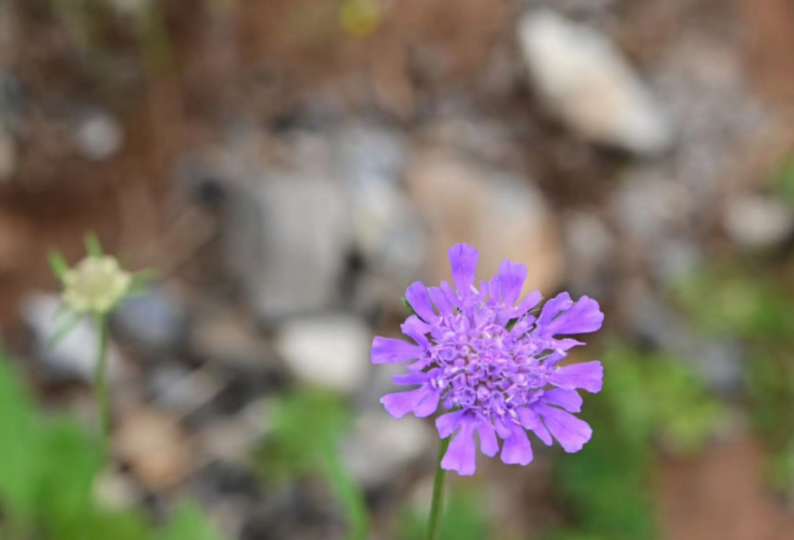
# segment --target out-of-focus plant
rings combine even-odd
[[[66,415],[53,415],[40,412],[12,366],[12,362],[0,352],[0,517],[0,537],[4,540],[167,540],[221,540],[221,536],[197,507],[188,503],[178,504],[168,524],[161,528],[155,527],[137,510],[110,510],[93,497],[92,487],[100,466],[102,449],[96,440],[87,436],[78,422]]]
[[[794,274],[790,261],[780,262],[781,269],[754,259],[748,262],[732,260],[704,267],[675,287],[675,297],[701,330],[722,336],[736,336],[742,339],[749,353],[744,366],[745,393],[755,429],[763,439],[771,454],[767,469],[767,476],[772,486],[781,491],[791,491],[794,487],[794,361]]]
[[[350,426],[351,412],[346,403],[338,396],[317,390],[301,390],[291,395],[285,396],[274,405],[272,430],[259,452],[259,463],[263,476],[269,480],[279,482],[288,481],[305,476],[316,475],[324,477],[345,514],[350,530],[348,538],[352,540],[362,540],[366,538],[369,527],[368,510],[363,495],[343,462],[340,451],[341,438]]]
[[[92,317],[98,331],[97,356],[94,371],[94,388],[97,416],[99,420],[99,431],[105,449],[110,427],[110,408],[107,384],[108,316],[126,299],[142,293],[150,276],[149,272],[130,273],[122,268],[116,258],[104,254],[98,238],[90,233],[84,240],[88,256],[71,268],[59,253],[50,253],[50,263],[53,271],[59,279],[63,288],[62,296],[63,302],[57,315],[59,328],[52,340],[54,346],[73,329],[85,317]]]
[[[479,540],[490,538],[490,525],[483,501],[474,492],[459,491],[453,493],[445,505],[444,512],[441,519],[439,534],[439,540]],[[400,522],[401,528],[397,536],[401,540],[424,540],[427,529],[427,520],[426,511],[420,509],[406,508],[402,513]]]
[[[656,537],[656,526],[650,488],[657,458],[657,443],[676,453],[689,453],[697,451],[711,434],[722,413],[720,402],[708,392],[683,361],[663,354],[646,354],[613,342],[602,359],[610,368],[610,379],[601,396],[592,400],[593,408],[584,416],[593,427],[595,433],[588,450],[572,459],[560,460],[557,469],[561,493],[575,513],[576,525],[553,535],[554,540],[622,540],[651,539]]]

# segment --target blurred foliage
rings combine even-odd
[[[558,486],[567,508],[573,512],[575,527],[555,532],[554,540],[649,540],[657,536],[651,486],[657,458],[656,442],[660,441],[671,451],[679,453],[695,452],[702,447],[722,413],[720,403],[708,393],[699,380],[682,360],[659,353],[643,353],[613,342],[602,359],[608,371],[603,393],[588,400],[583,417],[593,427],[593,438],[580,453],[560,457],[557,468]]]
[[[368,511],[364,497],[342,460],[340,452],[340,443],[351,424],[352,410],[339,396],[317,390],[306,389],[284,397],[277,402],[273,414],[273,429],[258,453],[258,462],[263,476],[270,481],[286,482],[309,475],[323,476],[344,512],[350,528],[349,538],[353,540],[366,538],[369,527]]]
[[[439,534],[439,540],[479,540],[490,538],[488,517],[486,511],[484,502],[473,492],[455,489],[448,491],[448,497],[444,507]],[[397,537],[401,540],[424,540],[427,533],[427,509],[406,508],[402,513],[400,521],[401,529]]]
[[[723,336],[741,337],[748,350],[748,359],[744,366],[745,393],[754,427],[763,439],[771,454],[767,469],[768,480],[777,490],[790,492],[794,486],[794,366],[794,273],[789,260],[776,265],[755,259],[751,261],[721,261],[704,267],[674,288],[675,296],[696,325],[704,331]],[[788,161],[781,169],[779,186],[794,205],[794,163]]]
[[[788,155],[780,164],[775,174],[774,182],[777,193],[791,206],[794,207],[794,155]]]
[[[93,496],[92,490],[101,462],[99,442],[87,436],[80,424],[70,417],[45,414],[37,410],[34,401],[24,387],[8,359],[0,353],[0,474],[0,507],[2,511],[0,522],[0,537],[4,540],[171,540],[221,540],[221,536],[207,520],[201,510],[186,502],[179,506],[165,528],[155,529],[142,514],[134,510],[115,511],[103,507]]]

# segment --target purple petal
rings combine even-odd
[[[448,298],[446,293],[440,288],[436,287],[431,287],[427,289],[432,301],[438,308],[441,315],[449,317],[454,314],[454,307]]]
[[[440,391],[428,387],[428,393],[415,405],[413,412],[417,418],[424,418],[432,415],[437,411],[440,399]]]
[[[530,442],[523,427],[515,423],[511,427],[511,435],[505,439],[501,455],[502,461],[507,464],[512,464],[527,465],[533,460],[533,454]]]
[[[461,410],[449,413],[448,413],[441,416],[436,419],[436,426],[440,437],[444,439],[450,436],[459,426],[466,411]]]
[[[582,397],[574,390],[558,388],[547,391],[545,391],[541,399],[546,403],[552,405],[556,405],[570,412],[575,413],[580,412],[583,401]]]
[[[532,431],[548,446],[552,445],[553,441],[550,433],[549,432],[539,419],[537,413],[533,410],[525,407],[517,410],[521,422],[524,427]]]
[[[550,336],[565,334],[579,334],[593,332],[601,328],[604,318],[597,302],[587,296],[583,296],[569,309],[548,324],[546,331]]]
[[[467,476],[474,474],[476,467],[476,450],[474,436],[475,421],[464,421],[458,433],[452,440],[441,462],[441,467],[446,470],[456,471],[461,475]]]
[[[439,319],[433,308],[426,286],[418,281],[409,286],[405,293],[405,297],[418,316],[425,321],[431,323],[437,323]]]
[[[423,350],[419,346],[396,339],[377,336],[373,340],[371,355],[371,361],[375,364],[385,364],[403,362],[415,359],[420,359],[423,355]]]
[[[452,305],[456,307],[461,307],[460,299],[457,294],[449,283],[443,280],[440,285],[441,290],[443,291],[447,299]]]
[[[415,385],[420,385],[426,383],[430,377],[427,373],[419,371],[420,372],[416,372],[405,374],[392,375],[392,381],[396,384],[404,386]]]
[[[410,315],[400,327],[402,332],[424,348],[429,347],[429,341],[426,336],[432,330],[432,326],[424,322],[415,315]]]
[[[396,418],[401,418],[412,411],[418,417],[426,417],[433,413],[437,408],[439,397],[439,392],[426,385],[417,389],[409,391],[388,394],[383,396],[380,401],[391,415]],[[428,411],[432,406],[432,410]]]
[[[601,391],[603,384],[603,367],[600,361],[592,361],[583,363],[569,365],[554,369],[549,372],[549,382],[554,385],[566,389],[575,389],[580,388],[592,393],[596,393]]]
[[[464,297],[471,295],[473,286],[475,281],[475,275],[479,254],[476,249],[466,244],[457,244],[449,250],[448,255],[450,262],[453,281],[457,290],[458,294]]]
[[[570,308],[574,304],[567,292],[563,292],[546,302],[541,311],[541,313],[538,319],[538,326],[545,329],[561,312]]]
[[[513,306],[519,298],[522,288],[527,276],[527,267],[522,264],[513,262],[509,260],[506,260],[501,263],[497,276],[497,286],[498,290],[495,295],[493,290],[491,294],[497,298],[504,306]]]
[[[548,429],[554,437],[561,445],[565,451],[570,453],[577,452],[582,448],[585,443],[589,441],[592,435],[592,430],[587,423],[573,415],[560,409],[555,408],[542,403],[537,403],[535,408]]]
[[[477,426],[477,430],[480,441],[480,449],[483,454],[489,457],[495,456],[499,450],[499,445],[494,428],[490,421],[482,419]]]

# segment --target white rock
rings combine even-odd
[[[794,230],[794,217],[789,207],[783,202],[775,198],[763,196],[745,196],[732,200],[727,204],[724,215],[724,226],[727,233],[735,242],[745,247],[758,248],[765,248],[774,246],[785,240]]]
[[[288,368],[297,377],[307,383],[344,392],[354,391],[364,380],[368,370],[368,359],[371,341],[371,333],[364,323],[357,318],[341,315],[330,315],[321,317],[298,319],[286,322],[278,327],[274,345],[276,350],[284,359]]]
[[[574,23],[549,10],[534,10],[526,13],[519,22],[518,31],[519,43],[535,84],[550,109],[573,130],[591,141],[620,148],[643,155],[657,154],[671,146],[672,130],[659,104],[649,90],[634,73],[627,62],[606,36],[591,28]]]
[[[58,330],[56,323],[56,314],[61,304],[60,297],[44,293],[30,293],[23,299],[21,309],[22,318],[31,328],[35,336],[38,356],[51,370],[73,376],[77,376],[88,382],[93,382],[93,374],[97,359],[99,332],[92,320],[86,317],[71,330],[56,346],[52,346],[52,340]],[[120,366],[120,354],[111,342],[108,352],[107,374],[111,380],[118,375]]]
[[[401,471],[405,466],[423,455],[429,444],[433,439],[433,434],[424,422],[413,417],[408,417],[397,420],[382,411],[365,414],[357,420],[354,434],[344,447],[345,459],[351,472],[358,481],[366,486],[374,486],[388,481]]]
[[[89,159],[96,161],[106,160],[118,152],[124,141],[124,134],[122,128],[116,119],[108,114],[100,112],[94,112],[80,119],[74,134],[75,143],[80,153]]]

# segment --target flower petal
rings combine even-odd
[[[457,290],[458,294],[464,297],[471,295],[475,279],[476,270],[479,254],[476,249],[466,244],[457,244],[449,250],[448,255],[450,262],[453,281]]]
[[[477,431],[480,441],[480,449],[483,454],[489,457],[495,456],[499,451],[499,445],[493,425],[489,420],[483,418],[477,426]]]
[[[541,399],[546,403],[552,405],[556,405],[570,412],[575,413],[580,412],[583,400],[579,393],[574,390],[568,389],[556,388],[548,391],[545,391]]]
[[[420,385],[425,383],[428,381],[429,377],[427,373],[420,371],[415,372],[404,374],[398,374],[392,376],[392,381],[396,384],[404,386],[416,385]]]
[[[530,408],[524,407],[516,410],[523,427],[534,432],[547,446],[550,446],[553,442],[551,435],[544,425],[540,421],[536,412]]]
[[[523,427],[517,424],[512,424],[510,428],[511,432],[510,436],[505,439],[501,455],[502,461],[507,464],[512,464],[527,465],[533,460],[533,454],[530,442]]]
[[[426,286],[418,281],[410,285],[405,292],[406,299],[419,317],[426,322],[433,324],[437,323],[439,319],[433,308]]]
[[[423,350],[419,346],[396,339],[377,336],[373,340],[371,355],[371,361],[375,364],[385,364],[403,362],[421,358],[423,355]]]
[[[565,334],[579,334],[593,332],[601,328],[604,319],[604,315],[601,311],[598,302],[586,296],[583,296],[571,307],[548,324],[546,330],[549,336]]]
[[[454,313],[454,307],[447,295],[440,287],[431,287],[427,289],[432,301],[437,307],[441,315],[446,316],[452,316]]]
[[[553,436],[561,445],[565,451],[570,453],[577,452],[582,448],[585,443],[589,441],[592,435],[592,430],[587,423],[573,415],[560,409],[549,406],[543,403],[539,403],[535,407],[536,412],[542,417],[544,423]]]
[[[414,390],[407,391],[388,394],[383,396],[380,401],[391,415],[396,418],[401,418],[412,411],[419,418],[428,416],[433,413],[437,409],[439,398],[439,392],[433,389],[428,384]]]
[[[452,440],[441,462],[441,467],[446,470],[456,471],[461,475],[473,475],[476,468],[476,450],[474,438],[474,432],[476,421],[470,420],[462,423],[461,428],[457,434]]]
[[[505,260],[500,265],[499,272],[496,277],[497,291],[492,290],[491,294],[505,306],[513,307],[520,295],[522,288],[527,276],[527,267],[520,263],[515,263],[509,260]]]
[[[568,389],[575,389],[580,388],[592,393],[596,393],[601,391],[603,384],[603,367],[600,361],[592,361],[583,363],[573,364],[554,369],[549,372],[549,382],[557,387]]]
[[[568,292],[563,292],[546,302],[542,309],[537,323],[539,328],[541,327],[545,330],[561,312],[570,308],[574,304]]]
[[[462,410],[459,410],[454,412],[448,413],[441,416],[436,419],[436,426],[440,437],[444,439],[450,436],[459,426],[466,411]]]
[[[400,327],[402,332],[424,348],[429,347],[429,341],[426,336],[432,330],[432,326],[424,322],[417,315],[410,315]]]

